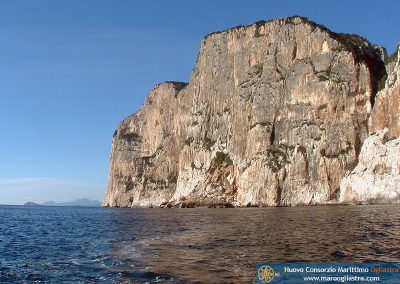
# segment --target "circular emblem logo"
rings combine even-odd
[[[268,283],[272,281],[275,275],[275,273],[272,267],[268,266],[269,265],[264,265],[258,269],[258,279],[264,283]]]

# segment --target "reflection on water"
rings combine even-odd
[[[341,262],[364,261],[398,261],[400,234],[400,207],[396,204],[367,206],[335,206],[280,208],[206,209],[115,209],[93,208],[56,208],[0,207],[0,248],[3,252],[0,267],[0,281],[37,279],[46,282],[55,279],[82,282],[132,283],[147,281],[151,282],[198,283],[246,283],[255,280],[255,266],[257,261],[337,261]]]

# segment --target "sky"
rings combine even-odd
[[[156,83],[164,81],[188,81],[195,63],[202,37],[206,34],[239,25],[246,25],[261,20],[298,15],[304,16],[336,32],[354,33],[362,35],[372,42],[386,47],[390,55],[400,41],[400,30],[398,26],[398,12],[400,8],[400,1],[337,1],[290,0],[204,1],[80,0],[0,0],[0,204],[21,204],[25,202],[68,201],[84,197],[102,200],[107,184],[110,150],[113,133],[121,120],[139,109],[146,96]]]

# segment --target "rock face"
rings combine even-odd
[[[386,67],[388,75],[384,77],[380,83],[381,88],[376,97],[376,101],[371,114],[369,122],[371,133],[377,132],[369,137],[365,140],[360,152],[359,162],[355,169],[342,180],[339,201],[347,203],[391,202],[400,200],[400,95],[400,66],[399,62],[400,54],[400,45],[398,49],[387,61]]]
[[[385,129],[367,138],[364,142],[360,155],[358,164],[354,170],[342,180],[339,203],[367,203],[400,201],[400,138],[385,142],[384,137],[388,132],[387,127]]]
[[[396,118],[395,111],[390,121],[384,117],[368,122],[380,81],[386,74],[384,62],[385,50],[356,35],[337,34],[302,17],[292,17],[242,26],[208,35],[203,39],[197,62],[189,83],[164,82],[154,88],[139,111],[121,122],[114,134],[110,164],[109,182],[104,202],[104,206],[179,206],[183,207],[202,206],[271,206],[330,203],[338,199],[340,180],[356,165],[362,143],[369,136],[369,124],[375,127],[391,124]],[[386,107],[383,96],[375,103]],[[398,128],[391,128],[390,133],[397,135]]]
[[[384,89],[379,91],[376,98],[376,102],[372,111],[369,123],[371,134],[388,127],[388,132],[385,134],[387,139],[395,138],[400,136],[400,62],[399,64],[400,56],[400,44],[395,53],[394,52],[387,61],[386,68],[387,75],[383,77],[379,83],[380,87]]]

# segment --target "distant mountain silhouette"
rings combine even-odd
[[[97,207],[101,206],[102,203],[100,201],[96,200],[92,200],[85,198],[81,198],[83,199],[78,199],[73,201],[65,202],[58,203],[53,201],[48,201],[40,204],[32,202],[27,202],[23,205],[28,206],[76,206],[93,207]]]
[[[23,204],[26,206],[40,206],[42,205],[37,203],[31,202],[27,202]]]

